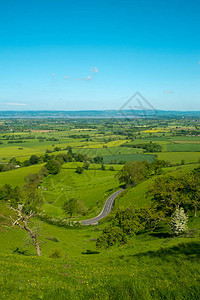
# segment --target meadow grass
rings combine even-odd
[[[115,203],[114,211],[115,211],[119,208],[125,208],[131,206],[135,206],[133,207],[139,208],[147,206],[150,206],[151,202],[151,197],[147,196],[148,187],[152,184],[157,177],[159,177],[167,173],[173,176],[175,176],[183,174],[192,170],[195,168],[199,167],[199,164],[193,164],[191,165],[184,165],[180,167],[173,167],[163,168],[163,172],[164,174],[150,177],[150,178],[140,183],[133,187],[131,187],[126,190],[120,195],[116,198]]]
[[[121,161],[126,161],[124,162],[133,161],[142,161],[146,160],[147,162],[152,163],[154,160],[154,155],[150,154],[144,154],[140,153],[138,154],[125,154],[113,155],[109,155],[104,157],[104,162],[107,163],[114,162],[119,163]]]
[[[183,160],[187,163],[196,162],[198,161],[200,157],[200,153],[198,152],[159,152],[158,154],[157,152],[158,158],[158,159],[168,161],[172,163],[179,163]]]
[[[119,147],[112,147],[108,148],[76,148],[72,150],[76,153],[80,153],[84,155],[88,155],[90,157],[100,156],[104,157],[114,155],[133,154],[142,153],[143,151],[143,149],[139,148]]]
[[[199,284],[200,276],[199,248],[200,244],[198,238],[162,238],[154,236],[140,235],[129,239],[128,245],[105,250],[96,250],[94,239],[98,237],[99,233],[96,226],[91,226],[73,230],[61,228],[41,222],[43,238],[42,250],[43,256],[37,257],[32,246],[23,247],[26,235],[23,231],[16,229],[6,229],[0,232],[0,236],[3,241],[0,246],[0,266],[1,270],[0,281],[1,299],[100,299],[194,299],[198,299],[200,288]],[[59,250],[61,258],[48,258],[54,248]],[[27,255],[12,254],[15,248],[27,249]],[[60,242],[55,242],[46,238],[53,235]]]
[[[45,223],[35,218],[31,222],[31,226],[37,228],[42,251],[42,257],[37,257],[34,248],[31,244],[26,232],[18,228],[12,228],[9,216],[14,217],[14,212],[9,209],[5,203],[0,201],[0,299],[85,299],[120,300],[133,299],[150,300],[161,299],[188,300],[199,299],[200,289],[200,244],[199,240],[200,232],[200,212],[196,218],[189,216],[189,233],[178,237],[172,237],[169,225],[154,232],[144,232],[134,236],[129,236],[127,245],[117,245],[108,249],[96,249],[96,240],[104,227],[109,225],[107,217],[96,226],[83,226],[79,228],[65,228]],[[62,207],[64,201],[74,198],[82,200],[88,210],[87,215],[78,219],[85,219],[97,215],[101,210],[108,196],[121,187],[115,175],[124,165],[105,165],[106,171],[100,170],[101,165],[90,164],[89,169],[80,174],[75,173],[76,167],[84,164],[72,162],[63,165],[60,174],[47,176],[40,185],[39,190],[44,200],[43,209],[47,215],[54,217],[65,217]],[[106,138],[112,137],[112,133],[108,131],[105,136],[96,130],[85,130],[78,128],[69,129],[75,125],[67,125],[68,129],[64,131],[19,133],[13,135],[34,135],[35,139],[19,144],[6,144],[0,145],[0,160],[8,161],[11,157],[15,157],[22,161],[29,158],[32,154],[41,155],[48,149],[54,150],[55,145],[65,149],[68,145],[73,146],[73,152],[78,152],[92,157],[103,156],[105,162],[120,159],[152,158],[154,154],[144,154],[142,149],[119,147],[129,141],[123,136],[113,135],[114,141],[106,142]],[[164,168],[162,172],[177,175],[191,170],[200,165],[186,163],[197,162],[200,156],[196,151],[200,137],[172,137],[167,132],[164,137],[161,133],[156,132],[161,127],[142,133],[140,138],[130,143],[146,143],[152,141],[163,145],[163,151],[170,150],[175,151],[157,153],[159,159],[167,160],[173,163],[179,163],[184,159],[186,164],[178,167]],[[119,208],[134,206],[138,208],[148,206],[151,202],[150,198],[145,197],[148,187],[159,175],[150,178],[133,187],[127,189],[116,199],[113,213]],[[41,164],[0,173],[0,184],[23,185],[25,176],[31,173],[37,173],[44,164]],[[70,134],[84,134],[89,134],[93,141],[69,138]],[[60,141],[49,141],[39,142],[38,136],[56,137]],[[191,152],[177,152],[172,149],[184,149]],[[25,250],[24,255],[17,253],[16,249]],[[180,144],[168,144],[178,140]],[[57,253],[59,258],[53,257],[52,253]],[[68,152],[64,150],[51,155]],[[110,166],[114,166],[114,171],[109,170]],[[193,145],[193,151],[189,150],[189,146]]]
[[[166,150],[168,151],[177,152],[198,152],[196,151],[200,152],[200,144],[196,142],[194,143],[195,142],[191,143],[182,143],[184,142],[180,143],[181,142],[177,143],[169,144],[166,146]]]
[[[4,185],[5,184],[9,184],[15,186],[21,186],[25,183],[24,180],[24,179],[27,175],[32,173],[33,174],[38,173],[44,164],[38,164],[36,165],[29,166],[27,167],[23,167],[9,171],[5,172],[0,172],[0,186]]]
[[[66,200],[67,201],[71,198],[75,198],[82,201],[87,209],[89,210],[89,215],[92,216],[98,215],[103,207],[105,201],[109,196],[112,193],[117,189],[119,189],[119,184],[115,177],[117,171],[103,170],[96,169],[97,166],[100,167],[100,165],[94,165],[92,169],[86,170],[81,174],[77,174],[75,171],[78,165],[82,165],[79,163],[72,163],[68,164],[65,164],[63,168],[59,174],[45,178],[43,182],[40,187],[42,194],[44,202],[43,208],[45,211],[45,213],[51,215],[55,217],[65,217],[64,212],[61,208]],[[122,167],[119,166],[118,169]]]

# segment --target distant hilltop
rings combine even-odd
[[[192,117],[200,117],[200,111],[174,111],[152,110],[94,110],[72,111],[64,111],[42,110],[40,111],[0,111],[0,118],[73,118],[130,118],[146,118],[144,117],[153,118],[164,118],[173,117],[177,118]]]

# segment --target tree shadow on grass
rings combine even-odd
[[[80,252],[85,255],[86,254],[87,255],[93,254],[97,254],[101,253],[97,251],[87,250],[84,252]]]
[[[154,232],[150,233],[151,236],[161,238],[169,238],[173,236],[173,235],[168,232]]]
[[[149,256],[151,258],[160,258],[163,260],[170,260],[176,258],[183,258],[189,260],[193,260],[200,259],[200,242],[191,242],[187,243],[181,243],[175,246],[166,248],[162,248],[156,251],[148,251],[143,253],[139,253],[134,255],[131,255],[129,256],[141,258],[147,256]]]
[[[15,254],[27,256],[33,256],[33,254],[29,253],[30,252],[26,249],[24,249],[17,247],[13,249],[12,250],[12,254]]]
[[[109,192],[113,191],[113,188],[109,189],[104,192]]]

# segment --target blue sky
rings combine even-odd
[[[167,1],[149,0],[115,0],[29,0],[0,0],[0,110],[78,110],[101,109],[119,109],[138,90],[156,109],[175,110],[200,110],[200,1],[171,0]]]

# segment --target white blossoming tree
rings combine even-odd
[[[171,228],[173,232],[176,236],[187,231],[188,227],[187,226],[188,218],[186,214],[185,213],[183,208],[176,208],[176,209],[172,215],[171,220]]]

